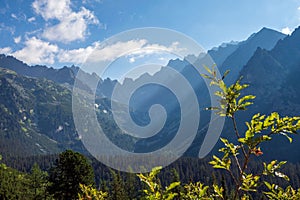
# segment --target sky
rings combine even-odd
[[[267,27],[289,35],[300,23],[300,0],[208,0],[187,0],[183,1],[177,0],[59,0],[0,0],[0,53],[12,55],[30,65],[45,65],[57,68],[74,64],[80,66],[91,53],[107,39],[119,33],[130,29],[148,27],[158,27],[170,29],[183,33],[194,40],[207,50],[217,46],[224,42],[241,41],[245,39],[262,28]],[[118,49],[126,49],[135,46],[142,47],[146,45],[142,40],[119,43]],[[115,50],[105,51],[106,59],[114,59]],[[134,58],[131,58],[130,63],[134,62]]]

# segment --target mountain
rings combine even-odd
[[[279,40],[284,38],[286,35],[271,29],[266,28],[262,28],[259,32],[255,33],[248,37],[245,41],[224,43],[217,47],[208,50],[207,55],[203,56],[202,54],[198,56],[195,62],[197,66],[197,63],[203,62],[203,60],[211,58],[218,68],[222,74],[228,69],[230,68],[231,72],[229,77],[227,79],[228,82],[233,82],[237,77],[242,68],[248,61],[252,56],[256,49],[259,48],[270,50],[274,47]],[[177,63],[177,68],[179,68],[178,65]]]
[[[63,66],[65,67],[59,69],[55,69],[51,67],[43,66],[40,65],[30,66],[17,59],[12,56],[7,56],[3,54],[0,54],[0,67],[3,68],[9,69],[16,72],[18,74],[24,76],[39,78],[44,78],[48,80],[51,80],[59,84],[67,84],[70,88],[73,86],[79,67],[73,66],[69,67]],[[86,76],[82,79],[91,81],[100,80],[97,87],[96,94],[101,97],[110,97],[113,89],[117,81],[115,80],[111,80],[108,78],[104,80],[98,77],[95,73],[91,74],[83,72],[80,74]],[[83,83],[77,80],[77,86],[85,90],[90,90],[86,83]]]
[[[208,50],[208,54],[209,54],[216,64],[217,66],[221,66],[228,56],[229,56],[239,47],[242,42],[232,42],[228,43],[224,43],[222,44],[218,47],[216,47],[210,50]]]
[[[276,44],[279,40],[287,36],[283,34],[274,30],[266,28],[262,28],[259,32],[253,34],[246,40],[240,43],[235,51],[229,55],[219,67],[220,72],[223,73],[228,69],[230,69],[231,73],[229,75],[226,82],[230,83],[234,82],[237,78],[244,65],[246,64],[253,55],[257,48],[263,48],[261,49],[271,50]]]
[[[64,67],[60,69],[49,68],[46,66],[37,65],[35,66],[29,66],[21,61],[11,56],[6,56],[2,54],[0,56],[0,67],[2,68],[6,68],[14,71],[21,75],[40,78],[47,78],[45,79],[51,80],[58,83],[67,83],[72,85],[74,82],[75,77],[75,73],[78,69],[78,67],[72,66],[71,68],[65,67]]]
[[[86,154],[88,154],[80,139],[82,137],[77,133],[73,119],[72,104],[72,92],[69,87],[64,84],[59,84],[51,80],[44,78],[35,78],[21,75],[9,69],[4,68],[0,68],[0,155],[7,156],[11,155],[16,156],[28,156],[40,154],[52,154],[60,152],[66,149],[71,149]],[[106,98],[98,97],[95,100],[95,108],[98,119],[108,137],[116,144],[122,148],[129,150],[133,150],[133,139],[119,130],[113,120],[110,109],[110,102]],[[84,117],[84,112],[81,116]]]
[[[66,148],[70,148],[82,152],[86,152],[80,140],[80,135],[76,132],[73,120],[71,102],[72,95],[71,90],[79,68],[75,67],[65,67],[61,69],[55,69],[44,66],[29,66],[13,57],[0,55],[0,82],[0,134],[1,140],[0,145],[1,153],[10,152],[14,154],[40,154],[60,151]],[[300,40],[300,32],[297,28],[292,35],[287,37],[275,31],[265,28],[252,35],[246,41],[223,45],[208,52],[221,66],[221,71],[226,69],[227,63],[233,69],[228,77],[230,82],[234,81],[240,75],[244,76],[243,81],[252,86],[244,92],[256,95],[255,105],[246,114],[242,113],[238,115],[238,124],[241,128],[245,128],[244,121],[249,119],[251,115],[257,112],[266,113],[277,111],[285,115],[298,115],[300,108],[300,86],[298,78],[300,59],[300,48],[297,44]],[[159,131],[157,135],[146,139],[139,139],[131,137],[119,129],[114,121],[111,110],[112,92],[115,86],[122,87],[148,82],[153,78],[163,79],[166,84],[174,83],[185,96],[183,100],[187,102],[190,96],[186,89],[178,82],[178,78],[172,75],[164,67],[153,75],[145,74],[134,80],[126,78],[122,84],[115,80],[108,79],[102,80],[95,74],[82,73],[87,81],[99,80],[96,91],[95,108],[98,120],[110,139],[119,146],[129,151],[146,152],[155,150],[165,145],[171,141],[179,126],[181,112],[179,108],[179,103],[174,94],[166,87],[162,87],[156,84],[148,84],[140,88],[133,93],[128,106],[126,102],[117,102],[119,110],[118,114],[122,117],[122,112],[129,108],[131,116],[138,125],[146,125],[150,123],[149,110],[153,104],[159,104],[164,107],[168,118],[164,127]],[[200,103],[201,117],[197,136],[193,144],[188,151],[186,155],[197,155],[206,131],[207,125],[212,114],[204,110],[210,103],[208,90],[198,71],[186,60],[169,60],[168,66],[180,73],[189,83]],[[296,159],[295,156],[287,156],[280,151],[300,153],[299,142],[295,137],[295,143],[290,146],[276,140],[272,145],[282,146],[274,151],[282,157],[286,156],[289,160]],[[210,57],[203,54],[196,61],[197,66]],[[86,81],[79,84],[80,89],[91,92]],[[227,134],[231,124],[226,124],[223,134]],[[128,95],[128,91],[125,89],[120,91],[120,95]],[[161,121],[159,115],[155,121]],[[189,59],[196,60],[191,55]],[[187,109],[187,114],[192,111]],[[271,147],[266,145],[266,149]],[[270,157],[275,154],[271,153]]]
[[[170,141],[177,130],[180,122],[180,112],[177,110],[179,105],[175,97],[171,95],[168,91],[153,84],[152,85],[148,85],[141,88],[134,93],[130,106],[135,110],[135,114],[139,117],[135,117],[136,121],[142,121],[141,124],[145,124],[149,123],[148,111],[151,105],[158,104],[162,105],[166,110],[168,118],[166,124],[167,128],[162,129],[156,136],[150,138],[138,140],[135,150],[137,152],[142,152],[153,151],[150,145],[157,147],[162,146]],[[225,62],[238,63],[242,65],[233,69],[229,76],[231,83],[237,78],[239,72],[251,57],[257,48],[260,47],[269,49],[274,46],[279,39],[285,36],[285,35],[267,28],[264,28],[257,33],[251,35],[246,41],[240,42],[234,42],[222,45],[218,48],[213,49],[208,52],[210,55],[200,54],[195,62],[195,66],[200,67],[204,64],[208,66],[214,65],[209,56],[213,57],[220,63]],[[210,106],[210,96],[207,87],[199,73],[188,61],[194,60],[193,56],[189,55],[186,59],[182,60],[178,59],[169,61],[168,66],[180,73],[189,83],[197,97],[201,112],[201,121],[199,125],[198,133],[195,141],[188,154],[193,155],[197,154],[204,136],[204,133],[209,122],[211,113],[204,111],[205,108]],[[134,80],[128,79],[124,81],[122,87],[126,88],[135,83],[146,83],[151,79],[155,80],[164,75],[165,74],[165,82],[173,83],[179,88],[183,86],[177,84],[178,80],[167,73],[164,73],[167,69],[163,68],[152,76],[145,74]],[[126,92],[125,88],[122,92]]]
[[[37,79],[20,76],[16,72],[6,69],[0,68],[0,112],[1,120],[0,133],[1,141],[0,139],[1,153],[5,155],[9,153],[13,155],[27,155],[49,153],[53,153],[58,152],[65,148],[73,148],[80,150],[76,148],[78,141],[73,124],[71,111],[68,106],[71,99],[71,92],[67,89],[56,84],[51,81],[44,79]],[[64,147],[61,146],[63,141]]]
[[[251,91],[258,95],[261,99],[256,100],[271,105],[270,107],[278,109],[285,114],[295,114],[300,113],[291,106],[289,107],[292,109],[287,109],[288,105],[292,102],[298,103],[299,92],[299,88],[298,74],[300,70],[299,66],[300,64],[300,48],[298,44],[300,40],[300,28],[297,28],[291,35],[279,41],[275,47],[270,51],[258,48],[252,57],[242,70],[240,75],[244,76],[244,82],[251,84],[255,90]],[[286,104],[285,108],[281,107]],[[279,103],[281,106],[275,105]]]
[[[299,44],[300,40],[300,28],[297,28],[292,34],[279,41],[273,49],[269,50],[258,48],[248,62],[243,68],[239,75],[244,77],[242,81],[251,85],[244,93],[256,95],[255,105],[253,109],[251,109],[251,114],[258,112],[266,114],[276,111],[284,116],[286,115],[291,116],[299,116],[300,110],[300,85],[299,81],[300,67],[300,48]],[[272,153],[270,157],[277,154],[281,159],[295,160],[299,161],[299,158],[294,156],[300,154],[300,140],[299,136],[294,136],[294,142],[290,145],[287,141],[275,140],[271,146],[266,146],[267,149],[272,149]],[[249,118],[249,116],[242,115],[243,120]]]
[[[209,50],[207,54],[200,54],[195,61],[193,65],[197,67],[202,67],[203,64],[210,66],[211,65],[216,64],[221,74],[222,74],[228,69],[230,69],[230,72],[225,81],[228,83],[233,83],[237,79],[239,74],[243,67],[253,55],[257,48],[269,50],[273,48],[279,40],[284,38],[286,35],[283,34],[271,29],[266,28],[262,28],[259,32],[252,34],[248,39],[244,41],[238,42],[225,43],[218,47],[213,49]],[[168,65],[182,74],[183,74],[193,87],[195,91],[205,91],[206,86],[203,81],[199,74],[190,63],[186,59],[182,60],[177,59],[175,60],[170,60]],[[203,103],[203,98],[198,99]]]
[[[294,37],[293,41],[288,37],[284,39],[287,36],[271,29],[263,28],[257,33],[253,34],[245,41],[238,43],[228,44],[209,51],[219,62],[225,61],[221,66],[221,71],[225,71],[226,64],[231,71],[225,81],[228,83],[232,83],[241,75],[245,77],[244,81],[250,84],[253,90],[258,97],[258,105],[254,105],[248,114],[240,114],[239,125],[245,129],[244,121],[249,119],[252,114],[259,112],[271,113],[275,108],[269,104],[278,98],[269,96],[270,91],[274,91],[273,96],[280,94],[280,89],[285,82],[288,72],[285,66],[279,62],[276,58],[283,54],[287,54],[288,58],[294,60],[293,56],[297,56],[299,52],[294,52],[292,55],[286,52],[291,48],[296,49],[290,45],[295,45],[299,40]],[[201,110],[209,105],[209,95],[205,84],[197,71],[185,60],[178,60],[171,60],[168,65],[182,74],[187,79],[197,95]],[[147,96],[141,94],[142,98],[139,108],[149,108],[149,105],[157,104],[157,99],[165,105],[170,111],[172,106],[170,102],[174,102],[168,97],[164,96],[165,92],[160,92],[152,88],[148,87],[145,93]],[[203,111],[201,113],[201,122],[198,134],[194,143],[187,154],[192,155],[196,155],[203,139],[203,132],[209,120],[210,114]],[[299,106],[294,104],[288,108],[284,106],[285,112],[281,112],[282,109],[278,110],[281,114],[298,115],[294,112],[286,112],[292,110],[294,106]],[[144,139],[136,144],[141,144],[139,148],[144,150],[148,140]],[[196,61],[196,66],[200,66],[203,61],[209,57],[201,55],[202,57]],[[151,138],[148,142],[152,144],[158,143],[160,138]],[[177,126],[175,117],[172,121],[173,127],[172,131],[175,132]],[[290,86],[295,88],[288,95],[294,95],[293,92],[297,90],[294,83]],[[225,124],[225,132],[231,128],[231,124]],[[269,52],[276,54],[275,58],[269,55]],[[170,113],[170,116],[176,116],[176,114]],[[265,100],[260,100],[261,95]],[[152,77],[158,76],[159,72]],[[288,98],[279,97],[286,100]],[[168,77],[169,81],[173,78]],[[255,68],[251,67],[256,64]],[[281,46],[281,50],[277,49]],[[278,104],[284,105],[282,102]],[[251,89],[250,94],[253,94]],[[283,43],[289,43],[286,45]]]

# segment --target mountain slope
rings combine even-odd
[[[166,143],[168,143],[172,135],[176,133],[179,121],[178,119],[180,115],[176,110],[179,106],[176,101],[176,98],[171,98],[167,91],[158,88],[154,85],[149,85],[143,88],[144,91],[140,90],[142,92],[137,92],[131,106],[141,113],[138,117],[147,116],[148,114],[149,105],[160,104],[167,110],[169,122],[166,124],[167,128],[161,131],[159,135],[164,135],[164,137],[154,137],[138,141],[136,151],[141,152],[152,150],[148,145],[161,146]],[[269,48],[273,47],[280,38],[286,36],[270,29],[263,28],[261,31],[249,37],[246,41],[239,43],[229,44],[214,50],[209,51],[218,59],[218,62],[222,62],[222,59],[228,60],[233,63],[244,63],[239,67],[234,68],[230,74],[231,78],[230,82],[233,82],[242,68],[242,67],[251,57],[257,48],[258,47]],[[210,98],[207,87],[197,70],[189,63],[185,60],[176,59],[169,61],[168,66],[180,72],[191,85],[200,103],[201,117],[201,121],[199,125],[198,134],[193,146],[190,148],[189,155],[197,155],[199,149],[205,133],[206,126],[209,122],[211,112],[203,111],[203,109],[210,106]],[[151,77],[145,75],[140,77],[134,81],[132,80],[127,80],[128,84],[131,82],[147,82],[147,79],[152,78],[155,80],[155,77],[162,75],[165,69],[163,68]],[[202,66],[202,63],[212,63],[208,56],[201,54],[196,61],[196,66]],[[175,85],[176,81],[170,76],[166,76],[168,81],[172,81]],[[229,58],[229,57],[235,60],[230,60]],[[147,121],[147,117],[143,119]],[[224,58],[229,55],[227,59]],[[137,95],[140,99],[136,98]]]
[[[251,35],[246,41],[242,42],[239,46],[232,54],[227,57],[219,68],[219,69],[223,74],[229,68],[231,72],[228,77],[227,80],[228,83],[231,83],[237,79],[238,77],[239,72],[241,71],[243,67],[249,60],[253,55],[257,48],[263,48],[261,49],[271,50],[276,44],[279,40],[287,36],[283,34],[274,30],[266,28],[262,28],[259,32]]]
[[[76,131],[73,119],[72,104],[72,92],[68,87],[56,83],[50,80],[43,78],[33,78],[20,75],[13,71],[8,69],[0,68],[0,154],[5,156],[9,155],[20,156],[27,156],[39,154],[51,154],[60,152],[66,149],[71,149],[86,154],[88,153],[82,144],[80,138],[80,134]],[[98,98],[94,99],[97,106],[95,110],[99,121],[108,137],[116,144],[122,148],[129,150],[133,150],[134,140],[129,136],[121,132],[116,126],[113,120],[110,110],[110,103],[104,98]],[[84,113],[81,114],[84,118]]]
[[[46,66],[37,65],[35,66],[29,66],[21,61],[11,56],[7,56],[0,53],[0,67],[8,69],[14,71],[20,75],[25,76],[37,78],[44,78],[48,80],[54,81],[55,83],[68,85],[70,88],[73,86],[79,67],[72,66],[68,67],[64,66],[63,68],[58,69],[50,68]],[[98,77],[95,73],[91,74],[84,72],[80,74],[86,76],[85,80],[99,80],[99,83],[97,87],[96,94],[101,97],[110,97],[112,90],[116,83],[116,81],[108,78],[104,80]],[[81,82],[77,79],[77,86],[85,90],[90,90],[86,84]]]
[[[214,48],[208,51],[208,53],[214,61],[215,62],[217,66],[221,66],[223,63],[227,58],[229,56],[244,42],[237,42],[233,43],[223,44],[216,48]]]
[[[74,66],[72,68],[64,67],[60,69],[49,68],[46,66],[37,65],[35,66],[29,66],[21,61],[11,56],[6,56],[2,54],[0,56],[0,67],[9,69],[14,71],[21,75],[22,75],[39,78],[45,78],[49,80],[51,80],[58,83],[67,83],[72,85],[74,83],[75,75],[77,74],[73,73],[77,70]]]
[[[243,82],[250,84],[250,87],[244,92],[247,93],[256,95],[255,106],[252,111],[252,113],[258,112],[267,114],[275,111],[280,113],[283,115],[296,116],[300,116],[300,86],[299,82],[300,64],[300,48],[299,44],[300,40],[300,28],[297,28],[291,35],[279,41],[273,49],[269,51],[261,49],[257,49],[253,56],[241,71],[240,75],[244,77]],[[266,146],[267,150],[272,148],[272,154],[270,157],[276,154],[282,159],[295,160],[299,160],[296,155],[300,155],[300,140],[299,136],[295,136],[294,141],[290,146],[287,141],[275,140],[272,145],[270,146]],[[243,116],[244,119],[250,116]],[[276,146],[276,148],[270,147],[272,146]]]
[[[1,124],[0,128],[1,144],[1,153],[4,154],[10,153],[16,155],[22,155],[39,154],[53,152],[57,152],[63,149],[59,144],[66,138],[68,138],[70,148],[72,145],[69,136],[75,133],[74,129],[70,129],[65,123],[72,124],[72,120],[68,119],[69,113],[63,108],[71,98],[70,91],[57,85],[50,81],[23,77],[12,71],[0,68],[0,88],[1,94],[0,102]],[[48,106],[48,110],[44,108]]]
[[[251,84],[253,89],[251,92],[253,92],[259,96],[261,96],[258,102],[264,102],[262,101],[270,102],[286,100],[289,96],[289,101],[284,103],[287,104],[291,101],[298,102],[300,103],[297,99],[291,98],[298,96],[300,88],[299,89],[298,76],[300,61],[300,46],[298,45],[300,41],[300,28],[298,28],[289,36],[284,39],[279,41],[275,47],[270,51],[259,49],[257,49],[253,56],[241,71],[240,75],[244,76],[244,82]],[[286,111],[284,108],[279,110],[285,113]],[[289,90],[286,88],[293,88],[293,90]],[[294,93],[292,96],[290,93]],[[294,111],[293,114],[297,114]]]

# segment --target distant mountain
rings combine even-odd
[[[0,143],[0,153],[5,155],[8,153],[14,155],[29,155],[51,153],[58,152],[66,148],[72,148],[83,151],[82,145],[78,145],[79,141],[75,131],[72,119],[72,114],[69,105],[71,101],[71,92],[66,88],[60,86],[51,81],[44,79],[37,79],[24,77],[19,75],[15,72],[7,69],[0,68]]]
[[[279,40],[287,36],[283,34],[274,30],[266,28],[262,28],[259,32],[253,34],[245,41],[240,43],[235,51],[229,55],[219,67],[219,69],[223,74],[229,68],[231,72],[227,79],[227,83],[231,83],[237,79],[238,77],[239,72],[241,71],[243,67],[249,60],[253,55],[257,48],[263,48],[261,49],[271,50],[276,44]]]
[[[35,66],[29,66],[21,61],[11,56],[6,56],[2,54],[0,56],[0,67],[9,69],[14,71],[21,75],[40,78],[45,78],[49,80],[51,80],[58,83],[67,83],[73,85],[76,74],[75,72],[78,71],[78,67],[72,66],[71,68],[65,67],[64,67],[60,69],[49,68],[46,66],[37,65]]]
[[[0,67],[3,68],[9,69],[16,72],[20,75],[31,77],[48,79],[60,84],[68,84],[69,86],[73,86],[79,67],[74,66],[68,67],[64,66],[64,67],[59,69],[55,69],[51,67],[43,66],[40,65],[30,66],[17,59],[12,56],[7,56],[3,54],[0,54]],[[100,79],[95,73],[91,74],[84,72],[80,74],[85,76],[84,80],[89,80],[93,81],[96,80],[100,80],[97,87],[96,94],[101,97],[110,97],[112,90],[116,84],[116,80],[111,80],[108,78],[104,80]],[[86,83],[77,83],[82,89],[89,90],[89,89]]]
[[[222,44],[218,47],[216,47],[208,51],[208,53],[214,61],[215,62],[217,66],[221,66],[223,63],[227,58],[229,56],[237,49],[242,42],[233,42],[229,43]]]
[[[300,116],[300,84],[299,80],[300,68],[300,28],[297,28],[292,34],[279,41],[272,50],[267,50],[259,48],[256,50],[254,54],[248,62],[243,68],[239,74],[244,77],[243,82],[251,85],[245,92],[246,93],[257,95],[254,108],[251,110],[252,114],[256,112],[265,113],[269,113],[275,111],[280,113],[283,115],[296,116]],[[300,159],[294,156],[300,154],[300,140],[299,135],[294,137],[294,142],[290,145],[283,139],[273,142],[273,146],[277,148],[272,148],[272,152],[269,156],[271,157],[276,154],[282,159],[297,160]],[[244,119],[250,116],[242,116]],[[266,146],[267,150],[272,147]]]
[[[298,75],[300,71],[300,48],[299,44],[300,40],[300,28],[297,28],[291,35],[279,41],[273,49],[269,51],[262,49],[257,49],[253,56],[241,71],[240,75],[244,76],[244,82],[251,84],[254,89],[251,91],[260,96],[259,102],[266,102],[266,104],[272,105],[272,108],[276,107],[286,114],[296,114],[300,113],[300,110],[295,110],[294,106],[290,106],[291,109],[287,109],[289,103],[294,102],[300,104],[299,98],[298,100],[300,88]],[[282,102],[281,106],[278,107],[278,102]],[[282,109],[282,106],[286,104],[286,108]]]
[[[80,141],[81,135],[76,131],[73,119],[72,104],[72,92],[69,87],[64,84],[59,84],[45,78],[35,78],[21,75],[9,69],[0,68],[0,155],[6,156],[10,155],[17,156],[28,156],[40,154],[51,154],[60,152],[66,149],[72,149],[88,155],[88,153]],[[116,144],[121,147],[128,150],[133,150],[134,140],[129,136],[121,132],[117,127],[113,120],[110,109],[110,101],[105,98],[96,97],[95,102],[95,108],[98,119],[108,137]],[[84,117],[84,112],[81,116]]]
[[[273,48],[279,40],[287,36],[274,30],[266,28],[262,28],[259,32],[252,34],[246,41],[226,43],[218,47],[208,51],[208,54],[200,54],[193,64],[197,67],[202,67],[203,64],[210,65],[216,64],[221,74],[222,74],[228,69],[230,69],[230,73],[227,77],[225,81],[228,83],[233,83],[237,79],[239,74],[243,67],[253,55],[256,49],[260,48],[269,50]],[[198,72],[194,68],[187,60],[191,61],[190,57],[182,61],[178,59],[169,61],[168,65],[179,72],[183,74],[193,87],[195,91],[199,91],[202,94],[202,91],[205,91],[206,86],[203,81]],[[198,95],[200,103],[205,100],[199,96],[205,96],[205,95]]]
[[[251,88],[262,92],[256,95],[264,96],[274,89],[278,89],[278,85],[284,80],[284,76],[287,72],[278,73],[276,72],[284,69],[276,60],[268,59],[263,56],[262,61],[263,65],[274,65],[272,72],[265,72],[271,77],[267,78],[262,78],[260,72],[259,72],[261,64],[255,70],[251,69],[246,73],[243,66],[253,61],[251,60],[260,52],[267,52],[273,48],[276,44],[281,45],[281,39],[287,36],[271,29],[263,28],[257,33],[253,34],[245,41],[238,43],[224,45],[220,48],[209,51],[219,62],[225,61],[221,66],[221,72],[225,71],[226,62],[229,65],[227,69],[231,71],[225,81],[228,83],[232,83],[241,75],[248,77],[252,76],[253,80],[256,80],[253,86],[251,81]],[[198,98],[198,101],[201,102],[200,107],[201,110],[209,105],[209,95],[205,84],[197,71],[185,60],[178,60],[171,60],[168,65],[182,74],[189,81],[195,92]],[[164,92],[159,92],[152,88],[147,87],[147,96],[141,95],[143,100],[142,99],[139,108],[148,108],[144,105],[152,105],[156,102],[154,100],[158,99],[162,102],[175,102],[164,96]],[[203,139],[203,135],[201,131],[209,121],[210,114],[206,112],[201,112],[202,121],[199,128],[199,132],[193,146],[190,149],[188,154],[195,155]],[[250,115],[260,111],[261,105],[255,105],[254,108],[250,114],[241,115],[240,121],[243,128],[244,126],[244,121],[249,119]],[[210,59],[206,56],[201,55],[201,57],[196,62],[196,66],[202,66],[201,63],[206,59]],[[265,98],[265,103],[262,110],[269,108],[267,104],[275,99],[271,98]],[[268,87],[262,88],[259,82],[267,82]],[[168,103],[165,103],[168,108],[171,109],[172,104]],[[226,124],[227,129],[232,125]],[[140,148],[147,143],[143,142]],[[286,49],[291,48],[287,46],[283,48]],[[174,123],[179,123],[173,121],[173,125],[175,127]],[[157,76],[160,72],[153,76]],[[277,83],[273,81],[277,79]],[[239,73],[243,70],[242,74]]]

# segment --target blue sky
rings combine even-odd
[[[187,0],[183,1],[177,0],[54,0],[0,0],[0,53],[12,55],[31,65],[39,64],[57,67],[74,64],[80,65],[83,61],[103,40],[128,29],[146,27],[159,27],[172,29],[181,32],[194,39],[207,50],[224,42],[245,40],[250,34],[258,31],[263,27],[268,27],[288,34],[300,24],[300,0],[294,0],[218,0]]]

